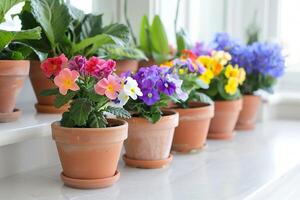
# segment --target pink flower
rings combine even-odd
[[[120,79],[118,77],[111,75],[109,75],[108,78],[104,78],[99,81],[98,82],[95,86],[94,88],[96,93],[100,95],[106,95],[109,99],[113,100],[117,98],[118,94],[119,91],[120,93],[121,87]]]
[[[76,82],[79,76],[79,74],[77,71],[68,69],[69,68],[64,68],[64,69],[60,71],[60,72],[54,79],[54,81],[55,85],[59,87],[59,91],[62,95],[66,95],[68,90],[76,91],[80,89]]]
[[[90,58],[87,62],[84,68],[84,70],[83,70],[85,75],[90,75],[98,78],[99,77],[100,67],[102,65],[106,62],[105,60],[98,58],[94,56]]]
[[[65,56],[64,54],[59,55],[61,56],[46,59],[41,65],[41,68],[46,77],[49,78],[52,76],[57,76],[62,69],[67,66],[68,60]]]
[[[101,73],[102,72],[104,77],[106,78],[114,71],[116,66],[116,62],[110,59],[111,60],[108,60],[103,64],[100,66]]]

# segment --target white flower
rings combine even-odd
[[[143,95],[139,87],[138,86],[138,82],[137,84],[136,80],[132,79],[131,77],[127,77],[126,80],[126,82],[123,89],[124,89],[124,93],[130,97],[134,100],[138,99],[137,98],[137,96],[141,96]]]
[[[127,102],[129,99],[129,97],[124,91],[123,89],[118,95],[117,100],[118,98],[118,103],[115,104],[119,106],[119,107],[123,107]]]

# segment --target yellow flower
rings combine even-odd
[[[227,66],[225,72],[225,76],[228,78],[239,78],[239,70],[238,65],[235,65],[234,67],[230,64],[228,65]]]
[[[207,69],[209,69],[209,64],[211,61],[211,57],[207,56],[200,56],[195,60],[200,63]]]
[[[239,68],[239,79],[238,77],[239,81],[239,84],[242,85],[246,78],[246,73],[244,69],[245,68]]]
[[[180,68],[178,72],[179,72],[179,75],[181,75],[185,74],[186,70],[181,68]]]
[[[226,65],[232,58],[230,54],[224,51],[213,51],[212,53],[212,57],[218,61],[221,65]]]
[[[211,66],[211,68],[213,72],[214,76],[215,76],[219,75],[222,70],[223,70],[224,66],[216,60],[214,59],[212,59],[210,64]]]
[[[174,64],[173,61],[167,61],[163,63],[159,66],[162,67],[173,67]]]
[[[225,89],[226,93],[231,94],[229,95],[234,95],[236,93],[238,86],[238,79],[236,78],[230,77],[228,80],[227,84],[225,85]]]
[[[213,72],[209,69],[207,69],[200,77],[199,75],[199,79],[203,81],[204,83],[209,84],[210,84],[211,79],[215,78],[214,77],[214,76]]]

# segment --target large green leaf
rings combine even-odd
[[[7,11],[8,11],[15,5],[19,3],[25,1],[23,0],[0,0],[0,23],[4,22],[5,20],[4,18]]]
[[[80,98],[82,99],[76,99],[71,103],[70,112],[71,119],[73,120],[76,126],[82,126],[86,125],[89,115],[92,110],[92,106],[90,102],[86,99]]]
[[[102,32],[104,34],[110,35],[116,37],[114,38],[118,38],[124,43],[129,43],[130,39],[129,31],[128,27],[122,24],[115,23],[107,26],[103,27]]]
[[[190,49],[191,47],[191,42],[188,36],[187,37],[187,33],[182,29],[176,33],[176,37],[177,49],[177,54],[180,55],[182,51],[182,50],[186,49]]]
[[[98,15],[88,14],[89,15],[85,15],[85,17],[83,21],[81,29],[82,29],[81,35],[83,39],[86,38],[95,36],[102,33],[102,16],[103,14]]]
[[[144,53],[140,50],[136,48],[128,46],[129,47],[121,47],[117,45],[113,44],[107,44],[109,45],[105,45],[97,52],[99,52],[98,55],[103,58],[108,58],[116,60],[133,59],[140,60],[144,59],[145,61],[147,58]]]
[[[140,46],[138,47],[149,57],[151,54],[151,46],[150,31],[150,27],[148,17],[145,15],[144,15],[141,22],[141,25],[139,39]]]
[[[41,29],[40,27],[35,27],[37,28],[27,30],[17,31],[10,31],[0,30],[0,39],[1,37],[0,44],[0,51],[4,49],[10,42],[17,40],[24,40],[29,39],[31,40],[40,39],[40,35]]]
[[[125,46],[124,45],[123,41],[116,37],[109,35],[105,34],[101,34],[93,37],[87,38],[83,40],[77,44],[75,44],[73,50],[73,54],[79,53],[83,51],[88,47],[89,47],[89,51],[85,54],[89,54],[88,55],[96,53],[97,50],[104,45],[109,44],[117,44],[121,46]]]
[[[59,1],[60,0],[31,0],[31,3],[32,13],[37,21],[42,27],[48,39],[52,45],[52,47],[55,47],[67,30],[68,27],[71,21],[71,17],[67,6]]]
[[[158,15],[156,15],[153,20],[150,30],[151,40],[153,51],[159,54],[166,55],[168,55],[170,51],[169,49],[169,45],[167,36],[165,30],[165,29]]]
[[[131,116],[129,112],[123,108],[117,107],[108,106],[105,111],[110,113],[116,116],[117,117],[123,118],[125,119],[129,119]]]

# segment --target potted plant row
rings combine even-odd
[[[28,76],[29,70],[29,62],[30,61],[26,60],[28,54],[30,54],[33,50],[32,46],[27,45],[22,41],[27,40],[36,40],[40,39],[41,28],[37,26],[34,26],[30,29],[19,31],[14,31],[0,30],[0,91],[1,95],[0,104],[0,122],[8,122],[17,120],[21,116],[21,111],[15,107],[17,97],[21,89],[22,89],[25,78]],[[0,2],[0,23],[5,22],[5,15],[9,9],[21,1],[12,1],[4,0]]]
[[[231,37],[226,33],[217,33],[213,42],[216,49],[223,50],[231,54],[232,58],[230,62],[234,65],[236,64],[240,67],[245,69],[247,73],[245,81],[240,87],[241,94],[243,95],[243,105],[236,126],[236,130],[250,130],[254,128],[259,107],[261,103],[261,97],[257,95],[258,90],[263,90],[269,93],[273,93],[272,87],[274,86],[278,78],[283,75],[285,66],[285,58],[282,52],[282,48],[278,44],[266,42],[254,42],[247,45]]]

